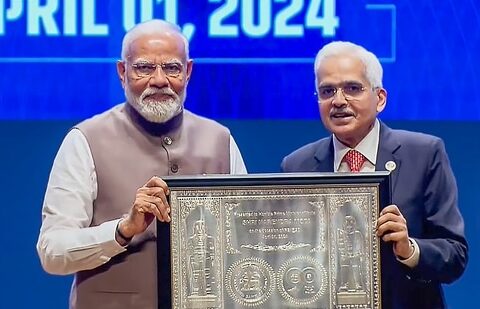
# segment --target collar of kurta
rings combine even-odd
[[[151,122],[142,117],[130,104],[126,103],[124,109],[128,116],[134,124],[135,126],[149,135],[156,137],[164,136],[164,135],[175,132],[181,125],[183,121],[184,115],[184,110],[176,116],[164,123],[157,123]]]

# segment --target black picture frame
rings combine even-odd
[[[202,192],[213,188],[217,189],[256,188],[268,186],[269,187],[273,186],[277,188],[293,188],[306,186],[333,187],[344,187],[373,186],[377,186],[379,210],[387,205],[391,204],[391,181],[389,172],[375,172],[371,173],[288,173],[266,174],[228,175],[203,175],[181,176],[167,176],[162,178],[167,184],[171,192],[188,190]],[[171,233],[171,224],[162,223],[157,221],[157,274],[158,308],[173,308],[172,305],[172,261],[171,248],[172,244]],[[382,304],[378,304],[376,308],[380,308]]]

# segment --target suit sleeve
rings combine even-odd
[[[428,281],[436,281],[444,283],[449,283],[459,278],[465,269],[468,258],[468,247],[464,232],[464,222],[458,207],[458,196],[456,183],[443,142],[439,139],[436,139],[432,148],[433,154],[427,170],[426,185],[424,193],[425,217],[423,238],[415,238],[420,248],[420,255],[419,264],[414,269],[416,276]]]

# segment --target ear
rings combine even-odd
[[[123,89],[124,87],[125,89],[125,76],[126,71],[125,62],[121,60],[119,60],[116,65],[117,69],[117,73],[121,83]]]
[[[384,88],[380,88],[376,90],[377,92],[377,102],[376,107],[377,113],[379,113],[384,110],[387,100],[387,92]]]
[[[190,79],[193,68],[193,59],[189,59],[187,62],[186,71],[186,82],[188,85],[188,83]]]

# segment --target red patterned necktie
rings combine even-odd
[[[350,149],[345,155],[343,159],[343,161],[345,161],[349,167],[351,172],[354,173],[358,173],[366,160],[365,156],[363,155],[359,152],[353,149]]]

